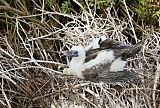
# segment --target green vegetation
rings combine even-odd
[[[70,0],[68,1],[64,1],[62,4],[61,9],[62,13],[68,13],[68,15],[71,11],[70,7],[71,9],[71,5]]]
[[[156,25],[158,24],[159,12],[160,14],[159,7],[159,2],[155,0],[154,1],[152,0],[139,0],[138,7],[135,8],[136,11],[141,20],[147,24],[145,25],[154,25],[158,27],[160,25]]]
[[[134,16],[133,17],[135,21],[140,22],[144,23],[146,25],[154,25],[156,27],[160,26],[158,24],[157,26],[160,11],[159,10],[159,2],[155,0],[137,0],[139,1],[131,0],[127,0],[126,3],[128,4],[130,12],[134,12]],[[120,18],[126,16],[127,18],[127,13],[126,15],[123,3],[123,0],[116,0],[112,1],[108,0],[99,0],[95,2],[95,0],[88,0],[87,2],[88,6],[92,9],[96,6],[96,10],[100,10],[100,11],[102,15],[105,14],[105,10],[111,3],[113,6],[112,8],[115,10],[123,10],[118,12],[121,12],[118,14]],[[70,1],[63,1],[62,4],[61,9],[62,13],[65,13],[70,14],[71,10],[74,10],[73,8],[72,7],[72,3]],[[86,3],[82,2],[80,2],[86,9],[87,7]],[[138,21],[137,20],[137,15],[138,17]],[[77,10],[75,10],[75,11],[79,11]]]

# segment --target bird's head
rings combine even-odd
[[[85,49],[81,46],[73,46],[70,51],[69,51],[65,54],[70,57],[83,59],[84,58],[85,60],[85,56],[86,54]]]

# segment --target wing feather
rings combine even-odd
[[[86,52],[86,58],[84,63],[85,63],[91,60],[96,58],[100,50],[101,49],[97,48],[95,49],[91,49]]]
[[[87,80],[98,83],[99,82],[111,83],[122,82],[132,81],[136,81],[140,80],[137,74],[133,72],[129,72],[131,71],[125,69],[122,71],[113,72],[109,71],[110,64],[108,63],[109,64],[99,65],[95,66],[90,69],[85,69],[87,70],[83,71],[84,76]]]

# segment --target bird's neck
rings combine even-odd
[[[69,71],[74,75],[75,75],[80,78],[83,78],[82,70],[82,66],[84,62],[85,59],[81,58],[73,58],[70,63],[69,66]]]
[[[81,58],[73,58],[70,63],[70,67],[72,67],[72,68],[76,66],[77,68],[81,66],[83,65],[81,64],[83,64],[85,59]]]

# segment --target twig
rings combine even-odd
[[[26,13],[12,7],[2,6],[0,4],[0,10],[9,11],[9,12],[18,13],[19,15],[26,16],[28,14]]]
[[[52,73],[53,72],[58,73],[56,74],[61,74],[62,76],[63,73],[58,71],[52,70],[52,69],[40,66],[24,66],[26,67],[21,67],[9,69],[2,72],[0,72],[0,73],[4,73],[17,70],[23,69],[34,68],[41,69],[48,70],[48,71],[49,73],[54,74]],[[50,73],[49,71],[51,71],[53,71],[51,72]]]
[[[153,103],[153,107],[156,108],[156,90],[159,78],[160,78],[160,65],[158,60],[157,62],[157,69],[155,73],[155,79],[154,77],[155,81],[154,79],[153,90],[154,90],[152,94]]]
[[[123,0],[124,5],[126,9],[126,11],[128,15],[129,21],[131,25],[132,30],[136,43],[138,42],[137,39],[136,35],[132,21],[132,19],[129,13],[125,0]]]
[[[4,84],[3,73],[2,75],[2,82],[1,86],[2,90],[2,93],[8,105],[8,108],[12,108],[8,99],[4,90]]]

